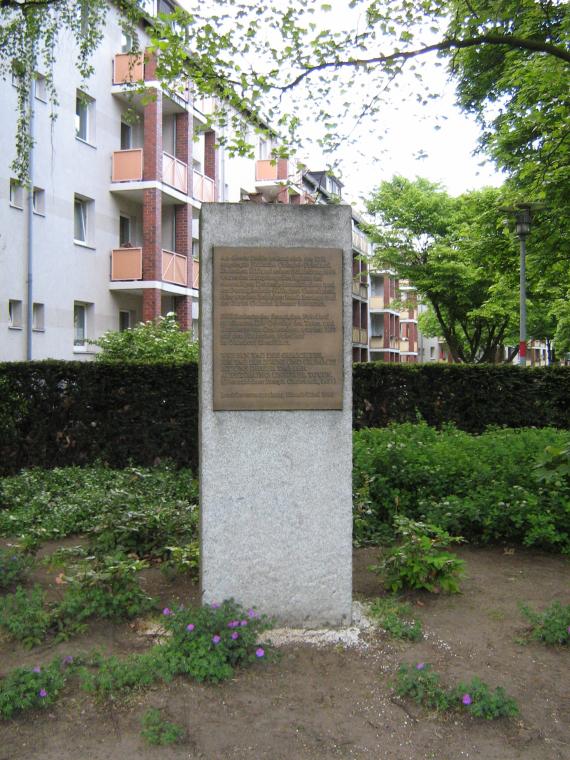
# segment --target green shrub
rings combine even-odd
[[[420,662],[413,666],[405,664],[400,665],[396,678],[395,689],[397,696],[408,697],[425,707],[442,711],[453,709],[458,710],[466,710],[474,716],[490,720],[518,715],[518,706],[515,700],[507,695],[501,686],[492,691],[488,685],[477,677],[473,677],[469,683],[460,683],[452,689],[447,689],[442,685],[440,676],[434,672],[429,664]]]
[[[555,601],[541,613],[536,612],[530,609],[528,605],[522,604],[520,606],[521,611],[525,617],[531,624],[531,629],[528,636],[532,639],[541,641],[549,645],[566,645],[570,644],[570,605],[563,605],[559,602]]]
[[[385,552],[379,565],[373,569],[381,575],[387,588],[394,592],[406,589],[424,589],[431,592],[442,592],[454,593],[459,591],[458,581],[464,571],[464,562],[443,549],[453,543],[459,543],[463,541],[462,537],[450,535],[436,526],[414,521],[404,517],[395,517],[395,529],[400,538],[400,544]]]
[[[377,623],[395,638],[416,641],[422,640],[423,636],[421,622],[413,618],[410,604],[400,602],[396,599],[388,597],[389,598],[379,598],[373,601],[369,608],[369,614]]]
[[[0,548],[0,590],[8,589],[19,583],[23,582],[26,579],[33,564],[33,558],[29,555],[17,549],[4,549]]]
[[[18,712],[33,708],[44,708],[54,702],[65,683],[65,663],[55,659],[48,666],[31,668],[19,667],[9,672],[0,682],[0,718],[9,719]]]
[[[560,551],[570,551],[570,483],[541,482],[528,476],[548,445],[564,446],[569,434],[551,429],[535,430],[491,430],[481,435],[473,436],[448,426],[439,431],[423,423],[410,423],[379,429],[363,430],[354,434],[354,536],[357,545],[386,543],[395,514],[431,523],[451,533],[463,535],[467,540],[486,544],[504,542]]]
[[[166,547],[167,554],[167,558],[161,566],[161,571],[169,578],[173,578],[181,574],[189,574],[197,578],[199,570],[200,549],[198,540],[195,540],[183,546],[178,546]]]
[[[52,623],[52,617],[45,605],[45,595],[40,586],[34,586],[33,590],[26,592],[19,586],[15,593],[0,597],[0,625],[9,635],[13,639],[20,642],[26,647],[30,648],[43,641]]]
[[[160,710],[156,708],[149,708],[142,717],[142,729],[141,734],[149,744],[156,746],[164,746],[181,743],[184,739],[185,735],[185,731],[183,727],[169,721],[164,718]]]

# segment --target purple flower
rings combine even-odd
[[[221,637],[217,634],[213,636],[212,639],[213,644],[217,645],[221,640]]]
[[[421,662],[419,663],[417,663],[416,668],[418,670],[423,670],[425,667],[425,663]]]
[[[472,699],[470,695],[466,693],[466,694],[463,695],[462,699],[462,703],[467,706],[471,704],[472,703]]]
[[[248,621],[246,620],[241,620],[239,624],[242,627],[244,627],[248,625]]]
[[[73,663],[73,657],[70,655],[68,655],[64,657],[62,662],[63,662],[64,665],[69,665]]]
[[[570,634],[570,626],[568,626],[567,631],[568,634]]]
[[[231,635],[231,637],[233,640],[237,640],[239,637],[239,633],[234,631]]]
[[[33,672],[35,673],[39,673],[41,672],[41,668],[40,666],[36,666],[33,668]]]
[[[39,692],[39,696],[40,698],[44,698],[47,697],[47,692],[43,687]]]
[[[234,620],[229,622],[228,621],[227,627],[230,628],[234,628],[238,626],[239,625],[239,621]]]
[[[172,610],[170,608],[166,607],[165,607],[162,614],[165,616],[169,616],[172,614]]]
[[[255,654],[257,658],[261,658],[264,657],[265,653],[264,649],[260,647],[256,650]]]
[[[257,616],[257,615],[256,611],[252,608],[250,608],[247,612],[248,617],[251,618],[256,618]]]
[[[216,603],[211,603],[210,607],[213,609],[218,609],[220,606],[220,604]]]
[[[193,623],[189,623],[186,627],[186,630],[190,632],[191,632],[195,629],[195,625]]]

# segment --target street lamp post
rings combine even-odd
[[[520,242],[520,323],[519,346],[519,366],[525,366],[527,349],[526,338],[526,239],[530,232],[531,218],[531,208],[530,204],[518,204],[515,220],[515,232]]]

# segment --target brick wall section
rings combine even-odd
[[[161,193],[159,189],[152,189],[143,190],[143,239],[142,266],[143,280],[162,280],[162,232]]]
[[[215,131],[211,130],[204,133],[204,174],[215,181],[215,199],[218,198],[218,159],[218,152],[215,146],[216,140],[216,136]]]
[[[176,303],[176,315],[178,323],[181,329],[185,331],[190,331],[192,328],[192,298],[189,296],[182,296],[177,298]]]
[[[151,88],[150,91],[156,95],[156,98],[144,106],[143,118],[144,122],[143,180],[149,180],[162,181],[162,175],[162,92]]]
[[[192,197],[192,181],[193,175],[192,170],[193,126],[193,122],[188,112],[184,113],[176,114],[176,137],[175,154],[177,158],[187,164],[188,170],[188,194]]]
[[[143,321],[150,321],[156,319],[161,313],[161,291],[157,289],[143,289]]]

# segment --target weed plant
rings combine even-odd
[[[470,682],[461,683],[450,689],[444,687],[439,676],[428,663],[419,662],[414,666],[404,664],[400,665],[395,682],[395,692],[400,697],[409,697],[422,706],[439,711],[456,710],[466,710],[474,716],[490,720],[518,715],[519,710],[516,701],[506,694],[505,690],[499,687],[492,691],[488,685],[477,677],[472,678]]]
[[[14,640],[19,641],[25,648],[30,648],[39,644],[44,640],[52,624],[52,616],[45,602],[45,595],[41,587],[36,585],[30,591],[26,591],[20,587],[12,594],[8,594],[0,598],[0,627]]]
[[[33,565],[34,561],[30,555],[16,549],[4,549],[0,548],[0,590],[4,590],[9,589],[25,581]]]
[[[521,611],[525,618],[530,622],[531,626],[528,636],[531,639],[540,641],[548,645],[566,645],[570,644],[570,605],[562,605],[560,602],[556,601],[541,613],[533,611],[527,604],[520,604]]]
[[[9,672],[0,682],[0,718],[9,719],[19,712],[34,708],[44,708],[54,702],[66,681],[68,662],[65,660],[55,659],[45,667],[36,666],[32,668],[20,667]]]
[[[431,592],[440,592],[455,593],[459,591],[459,580],[464,571],[464,562],[451,553],[443,549],[451,544],[463,542],[463,537],[451,536],[445,531],[436,526],[411,520],[405,517],[399,516],[394,519],[395,531],[400,538],[400,543],[383,554],[380,564],[371,569],[383,576],[384,585],[393,592],[410,589],[424,589]]]
[[[356,545],[384,544],[393,537],[393,517],[399,515],[434,524],[453,534],[460,534],[471,542],[486,544],[507,542],[551,550],[570,552],[570,478],[563,476],[567,466],[568,432],[552,429],[494,429],[479,435],[471,435],[446,424],[440,431],[423,423],[406,423],[382,428],[362,430],[354,434],[353,458],[354,514],[354,536]],[[548,455],[546,447],[553,447]]]
[[[185,737],[185,731],[183,727],[167,720],[159,709],[155,708],[151,708],[145,712],[142,718],[142,727],[141,734],[148,744],[155,746],[166,746],[183,742]]]
[[[410,604],[401,602],[394,598],[389,597],[385,598],[378,598],[369,606],[369,614],[377,623],[395,638],[414,641],[420,641],[423,637],[422,625],[420,621],[412,618],[412,612]]]

